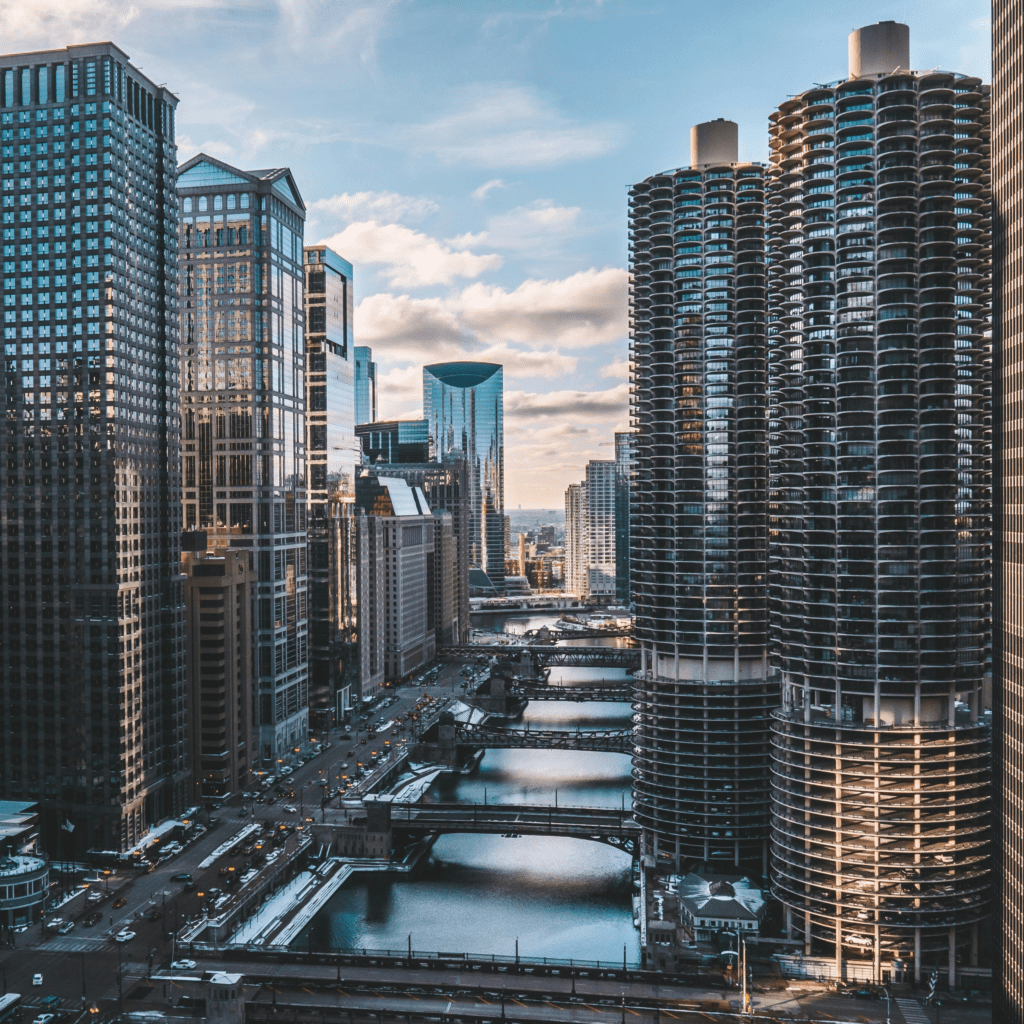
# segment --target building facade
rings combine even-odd
[[[427,365],[423,370],[423,408],[435,457],[443,463],[453,452],[461,452],[467,460],[469,479],[469,543],[471,567],[483,570],[498,593],[502,589],[505,570],[506,546],[506,520],[504,511],[503,407],[503,371],[500,365],[473,361]]]
[[[616,488],[615,494],[615,595],[618,602],[628,606],[631,600],[630,581],[630,500],[635,461],[634,438],[632,432],[616,432],[615,437]]]
[[[693,127],[690,165],[647,178],[630,190],[632,360],[635,477],[632,495],[631,582],[641,660],[635,687],[634,801],[646,862],[681,873],[691,864],[748,865],[759,874],[767,873],[769,716],[778,699],[778,684],[767,677],[765,594],[765,336],[764,167],[737,161],[737,125],[722,119]]]
[[[205,552],[205,536],[200,530],[184,536],[183,549],[193,537],[202,541],[182,553],[182,569],[185,576],[186,642],[188,668],[189,747],[192,781],[191,800],[196,803],[230,796],[248,789],[256,745],[255,700],[257,689],[254,668],[254,622],[256,574],[251,566],[253,552],[220,548],[216,554]]]
[[[566,592],[582,598],[586,596],[587,579],[586,568],[586,490],[584,484],[570,484],[565,493],[565,536],[564,559],[564,588]]]
[[[259,757],[268,767],[308,742],[308,667],[306,423],[303,238],[304,204],[288,169],[244,171],[201,153],[179,168],[179,233],[182,285],[182,413],[183,527],[206,530],[212,546],[254,552],[257,575],[257,644]]]
[[[3,208],[4,383],[0,427],[5,472],[0,493],[4,574],[0,579],[2,726],[0,797],[40,803],[44,848],[80,857],[88,850],[121,851],[135,844],[150,824],[183,808],[188,794],[185,724],[184,612],[178,551],[179,445],[175,97],[134,68],[118,47],[105,43],[0,57],[0,179]]]
[[[435,594],[435,521],[422,490],[400,478],[363,474],[357,481],[357,504],[379,561],[376,566],[377,584],[383,588],[383,626],[371,625],[371,633],[383,639],[384,682],[400,681],[434,659],[436,652],[435,626],[438,607]],[[445,517],[450,535],[450,517]]]
[[[360,444],[363,464],[372,467],[380,463],[428,463],[431,457],[427,420],[420,419],[405,421],[378,421],[357,425],[356,432]]]
[[[370,347],[361,346],[355,348],[355,424],[370,423],[377,419],[377,365],[372,359],[372,351]]]
[[[569,485],[565,498],[566,532],[566,591],[588,600],[606,602],[616,597],[616,546],[618,479],[617,462],[612,460],[592,460],[587,464],[585,481],[578,485]],[[521,574],[525,576],[525,537],[520,535],[520,550],[518,562]]]
[[[769,188],[769,593],[773,662],[781,676],[782,706],[773,716],[773,893],[784,904],[789,938],[803,939],[805,953],[834,958],[837,977],[851,959],[866,963],[878,981],[896,958],[912,966],[918,982],[936,967],[946,968],[955,987],[958,956],[966,965],[977,956],[977,924],[990,912],[990,737],[982,705],[988,647],[989,411],[989,94],[980,80],[944,71],[910,71],[908,27],[887,21],[851,33],[849,77],[787,99],[771,117]]]
[[[1024,417],[1020,405],[1021,378],[1024,363],[1024,167],[1019,144],[1024,114],[1024,5],[1018,0],[997,0],[993,5],[992,163],[993,225],[993,541],[993,740],[996,806],[999,822],[994,845],[994,988],[993,1019],[1013,1024],[1024,1024],[1024,797],[1019,784],[1024,765],[1024,674],[1019,653],[1024,649],[1024,553],[1018,528],[1024,496],[1020,470],[1024,456]]]
[[[355,359],[353,339],[353,267],[327,246],[308,246],[304,247],[305,297],[307,495],[309,683],[310,727],[323,734],[333,723],[339,689],[357,682],[355,670],[356,614],[352,543],[355,477],[360,458],[355,430]]]

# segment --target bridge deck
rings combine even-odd
[[[628,729],[580,731],[575,732],[546,730],[498,729],[478,726],[457,726],[456,731],[456,743],[490,749],[560,749],[628,753],[632,750],[633,740],[632,730]]]
[[[469,644],[444,648],[439,652],[439,656],[448,660],[464,661],[480,657],[496,657],[515,660],[527,655],[534,664],[540,666],[591,667],[613,667],[634,670],[640,667],[640,650],[630,647],[592,646],[501,645]]]

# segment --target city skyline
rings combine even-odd
[[[106,0],[79,2],[71,13],[47,0],[0,12],[9,51],[37,49],[58,36],[85,41],[111,37],[156,79],[172,82],[181,98],[179,144],[181,162],[203,149],[235,166],[291,166],[309,207],[305,243],[324,242],[357,265],[355,324],[357,344],[373,346],[381,377],[380,419],[413,418],[420,414],[419,370],[426,363],[460,358],[500,362],[505,368],[509,507],[556,508],[588,459],[607,457],[600,443],[628,425],[624,188],[647,174],[685,162],[688,125],[722,115],[740,122],[741,159],[767,159],[767,118],[774,102],[814,81],[833,81],[846,66],[842,39],[853,24],[897,17],[912,24],[914,67],[945,66],[990,79],[987,4],[867,3],[843,19],[808,19],[806,4],[781,11],[733,6],[735,31],[726,36],[687,4],[555,3],[519,7],[471,4],[438,17],[426,4],[265,4],[144,1],[124,10]],[[644,33],[623,33],[623,22],[635,17],[680,41],[687,58],[640,94],[630,80]],[[713,109],[685,83],[714,73],[717,65],[730,68]],[[336,56],[331,94],[320,100],[317,74],[300,73]],[[222,60],[223,32],[245,42]],[[768,55],[785,50],[804,54],[800,61],[780,62]],[[262,82],[257,90],[241,92],[239,81]],[[426,75],[434,85],[423,91],[414,84]],[[264,48],[280,39],[272,58]]]

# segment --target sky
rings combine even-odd
[[[855,27],[890,18],[910,23],[913,67],[942,67],[990,79],[989,0],[815,0],[494,0],[0,0],[0,40],[7,53],[111,39],[156,83],[165,83],[180,99],[177,122],[180,161],[203,151],[242,168],[290,166],[307,205],[306,243],[326,242],[355,265],[355,343],[371,346],[380,370],[380,418],[410,418],[422,410],[422,365],[458,357],[504,364],[506,507],[561,508],[566,485],[581,480],[587,459],[612,458],[614,431],[628,429],[627,188],[650,174],[689,163],[689,125],[722,116],[739,122],[741,160],[767,159],[767,115],[790,94],[846,76],[846,34]]]

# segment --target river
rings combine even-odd
[[[520,956],[622,961],[624,949],[630,962],[639,959],[638,935],[632,924],[630,858],[619,850],[594,842],[564,838],[454,835],[440,837],[428,859],[410,876],[355,874],[312,922],[314,948],[405,949],[410,938],[415,950],[513,955],[518,942]],[[630,764],[628,755],[570,751],[490,750],[471,775],[442,775],[425,797],[437,801],[489,802],[599,806],[629,806]],[[531,703],[522,717],[533,728],[614,728],[629,725],[630,707],[624,703],[579,703],[566,701]],[[494,617],[484,628],[516,632],[556,623],[557,614]],[[617,670],[554,669],[552,683],[622,676]],[[310,940],[304,932],[296,944],[305,945]]]

